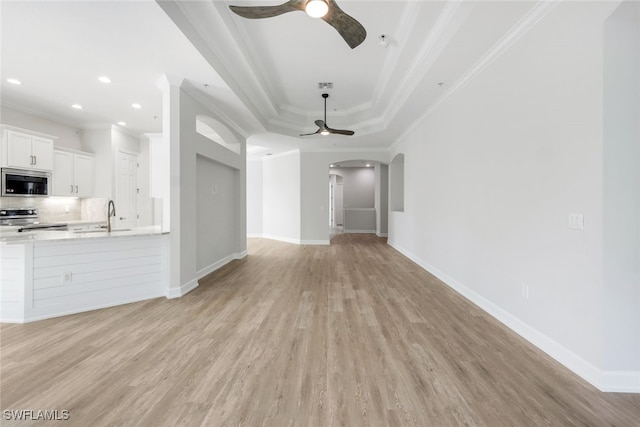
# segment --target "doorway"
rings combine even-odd
[[[116,209],[115,223],[117,228],[132,228],[137,226],[137,197],[138,193],[137,184],[137,169],[138,167],[137,154],[120,149],[118,149],[117,154],[116,187],[115,201]]]

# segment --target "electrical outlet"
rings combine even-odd
[[[217,184],[213,184],[211,188],[212,188],[212,195],[217,195],[218,193],[218,188]]]
[[[62,282],[63,284],[67,284],[72,282],[72,272],[64,272],[62,276]]]

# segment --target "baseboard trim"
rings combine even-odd
[[[330,241],[328,239],[326,240],[301,240],[300,243],[302,245],[330,245]]]
[[[267,239],[285,242],[287,243],[300,244],[300,239],[295,239],[281,236],[266,234],[264,234],[260,237]]]
[[[199,286],[199,280],[217,270],[232,261],[237,259],[241,259],[247,256],[248,254],[246,250],[241,252],[232,254],[196,272],[196,277],[188,282],[183,284],[178,288],[170,288],[165,295],[167,299],[172,299],[182,297]]]
[[[563,365],[570,370],[603,392],[615,392],[640,393],[640,371],[603,371],[557,342],[529,325],[457,281],[445,273],[425,262],[409,251],[392,241],[388,241],[389,245],[427,271],[435,276],[445,284],[459,293],[480,308]]]
[[[384,238],[388,237],[388,233],[380,233],[376,232],[375,234],[379,237]]]
[[[344,233],[347,234],[376,234],[376,230],[346,230],[345,228]]]
[[[19,320],[2,320],[2,323],[25,323],[54,318],[96,310],[119,306],[132,303],[140,302],[165,296],[161,293],[151,293],[147,295],[131,298],[127,298],[114,302],[103,304],[92,305],[92,306],[66,310],[59,312],[43,314],[33,316],[29,316]]]
[[[172,299],[179,298],[185,295],[193,290],[199,286],[198,279],[194,279],[176,288],[169,288],[165,296],[168,299]]]
[[[329,239],[323,240],[307,240],[293,239],[285,237],[270,235],[261,234],[261,235],[256,234],[247,235],[248,238],[261,238],[279,241],[301,245],[330,245]]]

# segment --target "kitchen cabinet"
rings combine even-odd
[[[26,169],[50,171],[53,169],[53,150],[55,137],[5,125],[2,126],[2,166]]]
[[[53,158],[52,191],[52,196],[88,197],[92,197],[93,173],[93,155],[89,153],[77,152],[69,150],[63,150],[55,149]]]

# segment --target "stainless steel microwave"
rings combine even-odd
[[[51,179],[51,173],[49,172],[7,168],[1,168],[1,196],[8,196],[33,197],[37,196],[44,197],[50,195]]]

